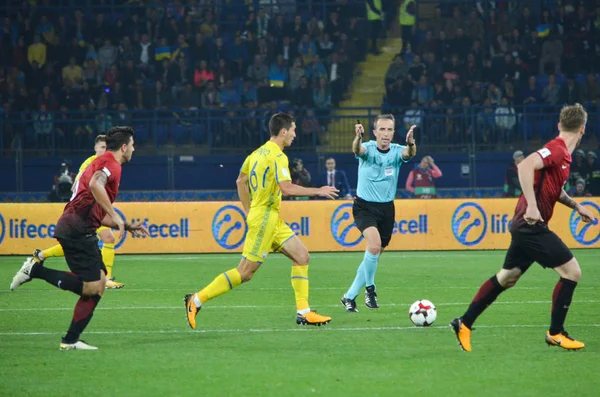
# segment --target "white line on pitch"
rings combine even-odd
[[[104,307],[100,306],[95,310],[180,310],[184,308],[183,304],[179,306],[124,306]],[[289,308],[294,306],[292,305],[224,305],[212,306],[208,305],[203,309],[219,309],[223,310],[234,309],[268,309]],[[62,307],[58,308],[0,308],[0,312],[44,311],[72,311],[73,307]],[[517,305],[540,304],[551,304],[551,301],[543,301],[521,301],[495,302],[495,305]],[[451,303],[442,303],[437,305],[438,307],[449,306],[467,306],[469,302],[453,302]],[[409,307],[411,303],[390,303],[381,305],[384,307]],[[584,300],[580,301],[575,301],[574,304],[595,304],[600,303],[600,300]],[[341,305],[321,305],[319,307],[337,307]]]
[[[119,294],[127,292],[152,292],[175,291],[187,291],[191,289],[187,287],[180,287],[178,288],[124,288],[114,292],[115,294]],[[478,284],[471,286],[427,286],[427,290],[448,289],[452,289],[476,291],[480,285]],[[59,293],[63,290],[47,288],[49,289],[21,289],[18,293],[39,293],[48,292]],[[291,290],[291,287],[264,287],[260,288],[252,288],[252,291],[287,291]],[[343,286],[335,287],[310,287],[311,291],[317,290],[330,291],[335,290],[344,292],[347,288],[347,284]],[[385,290],[407,290],[406,286],[402,285],[395,286],[384,286],[378,287],[378,291]],[[517,290],[537,290],[542,289],[547,290],[551,286],[527,287],[518,286]],[[597,287],[587,286],[578,286],[577,291],[584,290],[597,289]],[[0,290],[0,293],[15,293],[14,291],[6,290]]]
[[[298,328],[278,329],[217,329],[195,330],[181,330],[177,329],[171,330],[154,330],[142,331],[134,330],[112,331],[92,331],[86,332],[86,335],[94,334],[99,335],[143,334],[164,334],[187,333],[265,333],[292,332],[310,332],[315,328],[299,327]],[[318,332],[342,332],[371,331],[396,331],[419,330],[424,329],[424,327],[409,326],[405,327],[354,327],[336,328],[332,326],[320,327]],[[0,336],[44,336],[61,335],[65,332],[0,332]],[[511,325],[493,325],[487,326],[478,324],[477,328],[547,328],[547,324],[542,325],[534,324],[515,324]],[[571,324],[568,326],[572,328],[579,327],[583,328],[592,327],[600,327],[600,324]],[[432,326],[426,328],[433,329],[447,329],[447,326]]]

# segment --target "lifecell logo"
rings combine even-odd
[[[479,204],[472,202],[467,202],[460,205],[455,211],[451,221],[453,234],[457,241],[463,245],[468,246],[473,246],[478,244],[485,237],[488,227],[487,217],[485,212]]]
[[[359,230],[357,229],[351,213],[353,204],[351,203],[345,203],[336,208],[331,217],[330,226],[331,233],[335,241],[343,247],[354,247],[362,241],[363,237]]]
[[[243,244],[248,228],[245,218],[245,214],[239,207],[232,205],[226,205],[218,210],[213,218],[212,227],[212,233],[215,240],[222,248],[229,249],[234,249]]]
[[[582,221],[581,217],[577,211],[573,209],[570,219],[570,230],[573,237],[577,242],[585,246],[593,245],[600,240],[600,229],[598,217],[600,217],[600,206],[593,202],[589,201],[585,201],[580,204],[589,210],[594,214],[596,218],[594,222],[586,223]]]

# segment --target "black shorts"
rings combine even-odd
[[[381,239],[382,248],[385,248],[389,244],[394,229],[395,221],[395,209],[394,202],[380,203],[369,202],[355,196],[353,207],[353,215],[356,226],[362,232],[369,227],[376,227],[379,232]]]
[[[88,282],[97,281],[101,279],[101,270],[106,274],[106,268],[102,260],[101,252],[98,246],[98,238],[94,233],[83,237],[74,239],[66,238],[57,238],[64,251],[64,256],[70,270],[82,280]]]
[[[516,268],[520,268],[523,273],[530,267],[533,262],[536,262],[545,268],[555,268],[568,262],[573,258],[573,254],[560,238],[546,226],[542,225],[525,226],[511,232],[512,237],[510,246],[507,252],[503,268],[508,270]]]

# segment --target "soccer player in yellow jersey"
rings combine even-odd
[[[106,289],[119,289],[124,287],[124,284],[117,282],[112,279],[112,270],[114,263],[115,251],[114,253],[115,238],[111,229],[102,225],[97,231],[98,236],[102,240],[103,244],[101,252],[103,261],[107,270],[107,278]],[[98,156],[103,155],[106,151],[106,135],[98,135],[95,140],[95,147],[94,145],[95,154],[86,159],[81,165],[78,173],[73,184],[73,190],[76,186],[79,179],[85,170]],[[58,257],[65,256],[61,245],[58,244],[42,251],[38,249],[34,252],[33,257],[38,263],[42,263],[46,259],[52,257]]]
[[[309,288],[308,270],[309,254],[307,249],[286,223],[278,216],[282,194],[288,196],[319,196],[334,199],[339,191],[330,185],[319,188],[305,188],[291,183],[291,179],[287,157],[283,152],[284,148],[290,146],[296,135],[296,126],[293,116],[283,113],[277,113],[269,120],[270,140],[247,157],[240,171],[237,181],[238,195],[247,214],[248,228],[241,261],[237,267],[219,275],[207,286],[196,294],[188,294],[184,298],[188,323],[192,329],[196,329],[196,316],[198,312],[207,301],[223,294],[245,282],[249,281],[265,260],[270,251],[279,251],[292,260],[291,283],[294,290],[297,308],[296,323],[300,325],[311,325],[320,326],[332,321],[330,317],[321,315],[311,310],[308,302]]]

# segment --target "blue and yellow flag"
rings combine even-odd
[[[549,25],[539,25],[537,28],[537,33],[538,37],[543,38],[548,36],[550,32],[550,28]]]
[[[273,73],[269,75],[270,85],[271,87],[275,87],[279,88],[284,87],[285,84],[285,80],[283,75],[278,73],[277,74]]]
[[[171,59],[171,55],[170,48],[169,46],[166,46],[162,47],[157,47],[155,50],[155,57],[156,61],[161,61],[166,59],[169,60]]]
[[[83,47],[85,46],[85,42],[82,34],[80,33],[78,33],[77,36],[77,38],[79,46]]]

